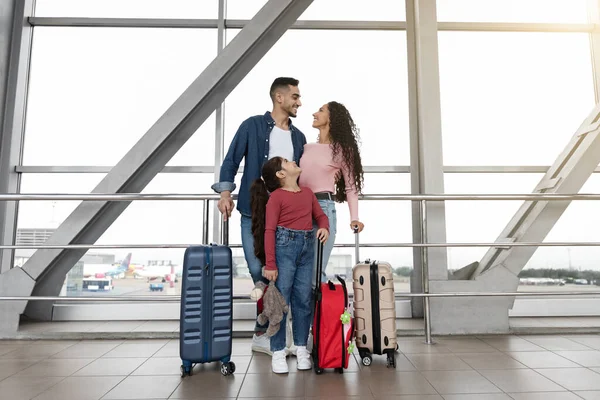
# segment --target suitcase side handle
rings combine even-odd
[[[357,264],[360,262],[359,253],[359,246],[360,248],[359,241],[359,230],[358,226],[355,226],[353,229],[355,236],[355,264]]]

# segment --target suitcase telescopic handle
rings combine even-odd
[[[359,255],[359,230],[358,226],[355,226],[353,229],[355,236],[355,264],[357,264],[360,262]]]
[[[323,265],[323,243],[317,238],[315,239],[318,241],[317,248],[317,255],[316,253],[317,260],[317,264],[315,282],[314,292],[315,302],[315,307],[317,306],[317,302],[321,300],[321,280]]]
[[[221,219],[222,223],[221,229],[222,233],[221,243],[226,246],[230,245],[229,244],[229,219],[225,220]]]

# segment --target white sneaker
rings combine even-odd
[[[252,340],[252,344],[251,349],[254,352],[259,352],[264,353],[269,355],[273,355],[270,349],[270,338],[265,335],[267,334],[265,334],[258,336],[255,333]]]
[[[297,349],[297,369],[300,370],[310,370],[312,367],[311,357],[310,353],[305,346],[298,346]]]
[[[277,374],[287,374],[289,371],[286,359],[286,354],[284,350],[283,350],[273,352],[272,359],[272,371]]]

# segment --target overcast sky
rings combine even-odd
[[[216,29],[35,28],[24,159],[24,165],[115,165],[218,53]],[[439,50],[444,164],[449,165],[551,165],[594,106],[593,78],[588,34],[582,33],[439,32]],[[311,114],[332,99],[348,105],[362,135],[362,157],[365,165],[409,165],[409,138],[406,33],[395,31],[319,31],[293,30],[289,30],[228,97],[225,104],[225,131],[227,147],[240,123],[247,117],[270,110],[269,85],[276,76],[293,76],[299,79],[303,104],[294,123],[305,133],[309,142],[317,140]],[[196,243],[201,240],[201,203],[140,202],[132,204],[102,237],[98,243]],[[438,0],[439,21],[587,23],[586,0]],[[37,0],[37,16],[188,18],[217,18],[217,0]],[[447,202],[447,241],[494,241],[521,202]],[[360,202],[360,219],[366,224],[362,242],[411,242],[410,203],[406,202]],[[316,0],[300,19],[377,20],[405,20],[404,2],[393,0]],[[539,174],[445,174],[445,188],[448,193],[529,193],[543,175]],[[600,220],[595,202],[579,202],[570,207],[546,240],[600,241]],[[102,174],[25,174],[22,191],[88,193],[103,178]],[[77,202],[22,202],[18,227],[35,228],[57,227],[75,207]],[[214,114],[167,165],[214,165]],[[146,193],[209,193],[213,174],[160,174],[146,187]],[[410,193],[409,174],[367,174],[364,193]],[[527,267],[568,267],[569,252],[566,248],[541,248]],[[412,265],[411,249],[364,249],[362,256],[390,260],[394,266]],[[250,19],[265,0],[228,0],[228,19]],[[450,268],[459,268],[482,257],[486,248],[456,248],[449,251]],[[596,268],[600,252],[594,248],[572,248],[571,265]],[[135,250],[133,260],[142,263],[153,257],[181,261],[183,250]],[[352,243],[347,205],[338,205],[338,243]],[[600,177],[593,176],[581,191],[600,193]],[[231,231],[231,243],[239,243],[239,217],[236,213]],[[228,30],[228,41],[240,30]],[[120,259],[128,250],[114,250]]]

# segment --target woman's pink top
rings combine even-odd
[[[310,188],[314,193],[323,192],[330,192],[335,193],[335,179],[340,170],[344,177],[346,189],[347,200],[350,212],[351,221],[358,221],[358,195],[351,172],[342,162],[342,153],[338,153],[337,160],[333,160],[332,150],[330,144],[311,143],[304,145],[304,151],[300,161],[300,167],[303,169],[299,179],[299,185]]]

